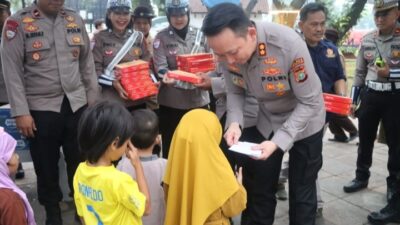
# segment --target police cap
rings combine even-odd
[[[148,7],[144,6],[138,6],[134,11],[133,13],[133,17],[136,18],[140,18],[151,19],[155,17],[153,10]]]
[[[374,3],[374,11],[376,12],[383,11],[397,7],[398,7],[398,0],[375,0]]]

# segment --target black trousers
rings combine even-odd
[[[356,178],[360,180],[368,180],[370,176],[369,168],[371,167],[373,149],[379,123],[381,120],[386,136],[387,144],[389,148],[389,154],[388,165],[389,175],[387,179],[388,183],[392,184],[396,183],[397,175],[400,171],[400,91],[392,92],[379,92],[369,89],[362,94],[360,109],[357,112],[359,124],[359,142],[357,163]]]
[[[185,110],[172,108],[170,107],[160,105],[159,108],[159,118],[160,132],[162,136],[162,157],[167,159],[172,138],[176,128],[184,114],[195,108]],[[208,108],[207,104],[206,106],[200,107],[199,108],[209,109]]]
[[[347,138],[347,136],[345,132],[346,130],[349,134],[353,134],[357,133],[357,129],[353,123],[348,117],[349,116],[344,116],[336,114],[332,114],[329,123],[329,127],[330,131],[334,134],[335,137],[340,137]]]
[[[316,185],[315,184],[318,172],[322,166],[322,137],[323,133],[322,130],[317,133],[305,139],[295,142],[293,147],[289,152],[290,156],[289,161],[289,212],[291,225],[314,225],[317,206]],[[237,165],[243,167],[243,184],[247,191],[247,207],[242,214],[241,225],[272,225],[274,222],[275,210],[277,202],[275,195],[280,172],[283,155],[283,151],[277,150],[265,161],[262,160],[258,161],[242,155],[236,154]],[[241,140],[258,143],[266,140],[254,126],[243,130]]]
[[[62,147],[65,158],[67,168],[68,184],[73,195],[73,179],[77,166],[82,160],[79,151],[77,137],[77,127],[80,116],[86,107],[82,107],[73,114],[68,98],[64,97],[60,113],[45,111],[30,111],[37,128],[34,138],[30,138],[30,150],[37,178],[38,199],[41,205],[51,205],[58,204],[62,199],[62,192],[59,185],[59,174],[58,163],[60,155],[60,147]]]

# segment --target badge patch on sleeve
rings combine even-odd
[[[5,27],[6,26],[5,34],[8,40],[12,40],[16,35],[17,33],[17,29],[19,25],[18,22],[17,22],[13,20],[7,20]]]
[[[306,72],[303,70],[299,70],[301,71],[294,72],[294,77],[296,82],[301,83],[307,80],[308,76]]]
[[[258,46],[259,57],[260,56],[266,56],[267,54],[266,48],[266,44],[264,43],[260,43]]]
[[[160,39],[156,39],[156,41],[155,39],[153,45],[154,49],[158,49],[160,45]]]

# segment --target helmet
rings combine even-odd
[[[10,2],[5,0],[0,0],[0,9],[5,9],[9,10],[10,8]]]
[[[106,9],[109,10],[126,10],[130,11],[132,7],[132,4],[130,0],[108,0],[107,3]]]
[[[133,17],[136,18],[140,18],[151,19],[155,17],[153,10],[148,7],[144,6],[138,6],[134,11],[133,13]]]
[[[189,11],[189,1],[187,0],[166,0],[165,4],[166,8],[166,11],[167,15],[186,15]]]

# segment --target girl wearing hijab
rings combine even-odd
[[[25,193],[19,188],[16,185],[11,178],[11,176],[16,174],[19,162],[19,156],[14,152],[17,143],[16,140],[7,133],[0,126],[0,225],[36,225],[33,212]]]
[[[164,158],[168,158],[168,153],[172,137],[176,127],[184,114],[194,108],[207,108],[210,101],[208,91],[195,87],[186,83],[179,82],[166,76],[167,72],[178,68],[177,64],[176,55],[190,54],[193,48],[200,52],[206,52],[204,38],[200,38],[202,33],[197,29],[190,26],[190,21],[189,0],[166,0],[165,5],[166,13],[170,26],[160,31],[156,36],[153,43],[153,59],[154,65],[159,77],[163,78],[160,87],[158,96],[160,123],[160,132],[162,135],[162,153]]]
[[[166,170],[163,182],[166,199],[166,210],[165,225],[210,225],[214,224],[223,225],[230,225],[229,218],[235,216],[245,209],[246,205],[246,192],[241,183],[241,170],[236,178],[228,162],[219,146],[222,136],[222,129],[218,119],[215,114],[204,109],[195,109],[184,115],[179,124],[174,134],[172,141]]]

